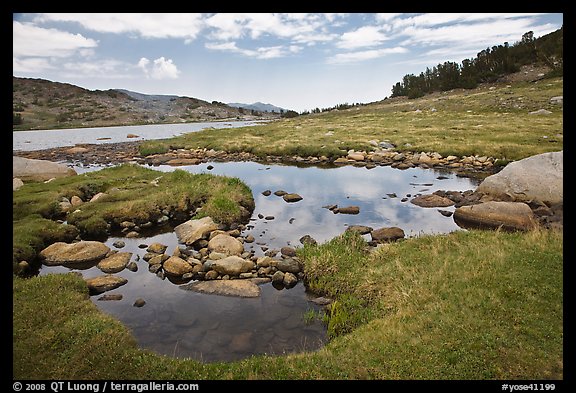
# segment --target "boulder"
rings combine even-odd
[[[17,190],[24,185],[23,181],[21,179],[17,178],[13,178],[13,191],[15,191]]]
[[[346,207],[342,207],[340,208],[338,207],[332,210],[334,213],[347,214],[359,214],[360,210],[361,209],[357,206],[348,206]]]
[[[174,276],[181,276],[187,273],[193,273],[193,266],[182,258],[175,256],[170,256],[162,265],[165,273]]]
[[[453,215],[454,220],[458,226],[465,228],[480,228],[491,229],[502,228],[508,230],[528,230],[532,228],[537,224],[533,212],[526,203],[520,202],[490,201],[478,204],[460,207],[456,209]]]
[[[373,229],[372,227],[361,225],[351,225],[345,230],[348,232],[357,232],[362,235],[369,234]]]
[[[290,193],[282,196],[285,201],[290,203],[299,201],[303,199],[299,194],[294,193]]]
[[[293,258],[287,258],[278,261],[276,266],[278,270],[279,270],[285,273],[288,272],[292,273],[296,273],[300,272],[301,269],[298,260],[297,260]]]
[[[192,219],[185,222],[175,227],[175,232],[179,242],[183,243],[187,245],[191,245],[198,240],[206,238],[210,232],[218,229],[218,225],[213,221],[211,217],[206,217],[199,219]]]
[[[102,272],[107,273],[117,273],[125,269],[130,260],[132,256],[132,252],[117,252],[103,259],[99,262],[97,266]]]
[[[45,181],[54,178],[56,178],[77,175],[76,171],[62,164],[46,160],[30,159],[22,157],[13,156],[13,178],[16,177],[24,181]]]
[[[448,198],[444,197],[434,194],[429,194],[425,195],[421,195],[414,198],[410,201],[411,203],[421,207],[446,207],[454,205],[454,202]]]
[[[280,251],[283,256],[293,257],[296,256],[296,249],[293,248],[293,247],[283,246]]]
[[[291,288],[295,286],[297,284],[298,280],[296,276],[292,273],[288,272],[285,272],[283,278],[282,284],[287,288]]]
[[[563,151],[544,153],[513,162],[509,164],[497,174],[486,177],[478,187],[476,191],[489,195],[498,200],[524,202],[537,200],[549,205],[563,203]]]
[[[163,254],[167,250],[167,246],[163,244],[156,242],[151,244],[147,247],[146,251],[157,254]]]
[[[348,159],[356,161],[364,161],[365,159],[365,157],[363,153],[359,152],[350,152],[349,154],[348,152],[347,159]]]
[[[244,251],[244,246],[242,242],[235,238],[225,233],[214,236],[208,243],[208,250],[212,252],[216,252],[224,254],[229,256],[232,255],[241,255]]]
[[[373,241],[378,242],[385,242],[394,241],[405,237],[405,233],[401,228],[397,227],[385,227],[374,230],[370,233]]]
[[[254,263],[251,261],[245,260],[237,256],[230,256],[225,258],[214,261],[210,266],[211,269],[223,275],[238,276],[242,273],[249,272],[254,268]]]
[[[62,242],[56,242],[42,250],[39,254],[44,264],[48,266],[80,264],[90,263],[98,261],[104,258],[111,249],[103,243],[96,241],[81,241],[79,242],[70,244]]]
[[[85,281],[88,287],[91,295],[99,294],[119,287],[127,283],[127,279],[109,274],[106,275],[85,279]]]

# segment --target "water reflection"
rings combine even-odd
[[[253,235],[259,243],[265,243],[268,248],[280,248],[286,245],[298,246],[300,237],[309,234],[319,242],[324,242],[344,232],[349,225],[366,225],[375,228],[394,226],[402,228],[408,237],[423,234],[445,233],[460,229],[450,217],[444,216],[435,208],[423,208],[410,203],[410,199],[421,193],[431,193],[438,190],[463,191],[476,189],[477,181],[457,176],[452,172],[415,168],[400,170],[387,166],[380,166],[372,169],[350,166],[327,169],[315,167],[298,168],[293,166],[267,165],[252,162],[234,163],[223,163],[213,162],[199,165],[178,167],[192,173],[208,173],[238,177],[252,189],[256,206],[251,223],[252,228],[244,233]],[[361,209],[358,215],[335,214],[326,208],[327,205],[357,206]],[[297,193],[304,198],[299,202],[289,203],[272,193],[278,190]],[[176,168],[168,166],[153,167],[162,171],[170,171]],[[273,220],[259,219],[258,215],[273,216]],[[261,195],[264,190],[271,190],[272,194],[268,196]],[[254,244],[255,252],[261,252],[259,244]],[[441,209],[453,212],[454,206]],[[213,166],[213,170],[207,170],[208,166]]]
[[[286,245],[301,246],[299,239],[308,234],[321,243],[341,234],[350,225],[365,225],[377,228],[395,226],[402,228],[408,237],[461,230],[450,217],[443,216],[436,208],[422,208],[409,202],[419,193],[431,193],[437,190],[461,191],[476,189],[477,183],[472,179],[459,177],[450,172],[415,168],[400,170],[385,166],[370,169],[348,166],[329,169],[260,164],[253,162],[211,162],[193,166],[177,167],[192,173],[207,173],[237,177],[251,187],[255,201],[255,208],[249,227],[242,235],[252,234],[257,241],[244,247],[262,256],[265,249],[279,249]],[[158,242],[168,246],[166,253],[171,254],[178,245],[174,232],[165,227],[168,231],[153,237],[132,239],[122,239],[127,245],[118,251],[131,251],[138,265],[138,272],[125,270],[117,274],[129,280],[127,284],[107,293],[124,295],[120,301],[100,301],[98,296],[91,297],[99,308],[113,315],[130,328],[141,346],[169,356],[188,357],[205,361],[236,360],[255,354],[278,354],[320,348],[326,341],[325,327],[318,319],[308,323],[303,320],[308,310],[320,311],[320,307],[310,302],[301,282],[293,289],[277,290],[270,284],[263,284],[260,298],[236,298],[202,294],[184,290],[148,271],[148,263],[141,259],[146,251],[138,246]],[[328,205],[357,206],[361,209],[357,215],[335,214],[324,206]],[[290,204],[272,193],[278,190],[297,193],[304,198],[300,201]],[[86,278],[103,274],[94,266],[82,272]],[[44,268],[41,273],[67,271],[64,267]],[[174,171],[176,167],[158,166],[152,168],[161,171]],[[99,167],[74,167],[81,174]],[[140,308],[132,306],[139,297],[147,303]],[[109,238],[107,243],[111,248],[116,238]],[[267,196],[262,194],[266,189],[273,192]],[[441,210],[454,211],[453,206]]]
[[[316,350],[326,343],[326,328],[319,319],[306,320],[304,316],[312,311],[320,315],[321,307],[311,302],[301,282],[289,290],[276,290],[270,283],[261,285],[261,296],[256,298],[239,298],[198,293],[186,290],[179,286],[148,271],[148,263],[142,259],[147,250],[141,246],[159,242],[168,246],[166,253],[170,255],[179,244],[172,230],[155,236],[136,238],[121,238],[126,245],[119,250],[112,245],[119,238],[111,237],[105,242],[109,247],[124,252],[133,252],[132,261],[136,261],[138,268],[136,273],[127,269],[115,274],[128,280],[125,285],[101,295],[91,296],[92,301],[102,310],[114,316],[130,329],[140,346],[168,356],[194,359],[207,362],[237,360],[256,354],[278,355],[287,353]],[[79,269],[85,279],[104,274],[95,266],[85,266]],[[50,267],[43,266],[40,274],[69,272],[68,268],[62,266]],[[121,300],[98,300],[112,295],[121,295]],[[145,301],[144,307],[133,307],[138,298]]]

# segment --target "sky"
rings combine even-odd
[[[391,95],[392,86],[407,74],[416,74],[446,61],[458,62],[475,57],[481,50],[507,42],[511,45],[520,40],[524,33],[532,31],[536,38],[559,29],[563,24],[563,13],[431,13],[423,14],[381,13],[214,13],[208,14],[102,13],[13,14],[13,76],[39,78],[76,85],[90,90],[125,89],[146,94],[164,94],[191,97],[209,101],[250,103],[263,102],[299,112],[320,108],[329,108],[339,104],[367,103],[381,100]]]

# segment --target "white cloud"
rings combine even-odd
[[[142,57],[136,65],[143,70],[147,77],[158,80],[165,79],[177,79],[180,73],[177,67],[173,62],[172,59],[166,59],[162,57],[155,59],[152,63],[148,58]]]
[[[93,48],[97,46],[97,41],[85,37],[80,34],[73,34],[55,29],[49,29],[36,26],[26,23],[21,23],[17,21],[13,21],[13,56],[18,58],[25,57],[67,57],[72,55],[83,49]]]
[[[328,30],[338,24],[338,18],[343,18],[342,14],[318,14],[296,13],[291,14],[277,13],[218,13],[205,18],[205,24],[210,30],[208,37],[215,40],[226,41],[233,39],[249,38],[256,40],[271,37],[300,44],[312,45],[317,42],[323,42],[333,40],[337,35]]]
[[[393,47],[391,48],[385,48],[351,52],[337,54],[328,59],[328,63],[337,64],[355,63],[359,62],[378,58],[383,57],[387,55],[394,54],[399,54],[408,52],[407,48],[401,47]]]
[[[376,46],[389,39],[385,34],[381,32],[379,28],[375,26],[364,26],[352,31],[342,34],[339,42],[337,44],[338,47],[348,49],[352,49],[364,47]]]
[[[38,14],[34,20],[36,23],[51,22],[75,22],[90,30],[105,33],[135,33],[146,38],[182,38],[186,40],[193,40],[204,27],[204,23],[201,14],[166,13],[51,13],[49,14]]]
[[[302,48],[296,45],[260,47],[253,49],[244,49],[237,46],[235,42],[225,42],[223,43],[206,43],[205,48],[213,50],[226,51],[239,54],[250,57],[261,59],[268,59],[288,56],[289,54],[298,53]]]

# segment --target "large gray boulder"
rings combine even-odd
[[[45,181],[54,178],[56,178],[77,175],[76,171],[70,168],[65,165],[50,161],[24,158],[24,157],[13,156],[13,178],[18,178],[24,181]]]
[[[563,203],[563,151],[539,154],[509,164],[498,173],[487,177],[478,187],[477,191],[491,196],[496,200],[527,202],[533,200],[538,200],[550,206],[556,204]]]
[[[476,228],[491,229],[502,228],[508,230],[516,230],[525,231],[534,228],[537,222],[533,213],[529,206],[525,203],[521,202],[491,201],[483,203],[460,207],[455,210],[453,217],[457,225],[464,228]]]

